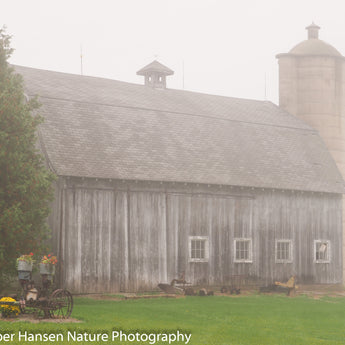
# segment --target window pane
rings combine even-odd
[[[202,259],[206,258],[205,257],[205,253],[204,246],[205,248],[204,244],[200,250],[200,254],[199,258]],[[205,244],[205,242],[202,243]]]
[[[191,240],[191,258],[194,259],[204,259],[205,257],[205,245],[206,241],[204,240],[198,240],[194,239],[196,240]]]
[[[316,260],[324,261],[327,261],[328,259],[328,243],[326,242],[316,242],[315,251],[316,249],[316,256],[315,254]]]
[[[249,247],[250,241],[248,240],[236,240],[236,252],[235,254],[236,260],[249,260]]]
[[[282,241],[278,242],[277,243],[277,260],[291,260],[290,253],[290,242]]]

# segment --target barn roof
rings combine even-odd
[[[48,159],[58,175],[105,178],[160,181],[170,181],[275,188],[342,193],[344,189],[342,177],[318,133],[307,125],[270,102],[224,97],[179,90],[150,88],[140,85],[106,79],[75,75],[16,66],[16,71],[24,76],[27,94],[32,95],[38,94],[42,106],[39,111],[45,118],[45,122],[41,125],[40,136]]]

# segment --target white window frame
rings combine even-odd
[[[189,236],[189,247],[188,245],[189,253],[189,262],[208,262],[209,260],[209,237],[207,236]],[[192,241],[194,240],[203,241],[205,244],[205,257],[203,258],[192,258]]]
[[[251,263],[253,262],[252,247],[252,239],[250,238],[235,238],[234,241],[234,262],[237,263]],[[248,258],[243,259],[239,259],[235,258],[237,257],[236,247],[237,242],[247,242],[249,243],[248,254]]]
[[[276,239],[275,242],[275,262],[278,263],[292,263],[293,261],[293,243],[291,239]],[[289,258],[287,259],[278,259],[278,243],[288,243],[289,245]]]
[[[330,240],[314,240],[313,250],[314,254],[314,263],[330,263],[331,261],[331,245]],[[320,243],[325,243],[327,247],[327,257],[324,259],[317,259],[316,256],[316,252],[317,244],[319,244]]]

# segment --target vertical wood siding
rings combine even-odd
[[[77,180],[72,182],[57,182],[56,200],[52,207],[53,212],[49,219],[53,230],[53,243],[62,263],[60,277],[61,282],[72,291],[94,292],[138,291],[156,288],[159,282],[169,282],[184,271],[187,280],[194,284],[207,285],[227,284],[231,275],[244,274],[265,283],[286,279],[294,273],[302,283],[339,283],[342,279],[342,264],[341,197],[337,195],[299,192],[227,188],[220,190],[213,187],[200,186],[196,187],[172,186],[168,187],[151,183],[129,183],[81,182]],[[189,236],[208,236],[209,262],[189,262]],[[252,242],[252,263],[234,263],[234,242],[235,238],[249,238]],[[292,240],[293,258],[292,263],[275,263],[275,240]],[[314,240],[330,240],[331,246],[331,263],[314,263]]]
[[[153,285],[156,287],[158,283],[167,280],[167,261],[166,238],[166,224],[165,195],[160,193],[130,192],[130,197],[129,240],[129,250],[130,254],[129,267],[129,289],[134,291],[141,290],[152,289]]]

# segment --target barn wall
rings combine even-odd
[[[294,273],[300,282],[319,283],[340,283],[342,278],[342,266],[341,197],[333,194],[309,193],[242,188],[141,182],[111,181],[71,178],[58,181],[57,197],[50,220],[52,224],[55,249],[61,259],[60,281],[72,291],[89,292],[99,292],[136,291],[156,288],[159,282],[169,282],[183,271],[186,275],[186,279],[194,284],[212,285],[225,284],[231,275],[245,274],[266,283],[286,279]],[[208,236],[210,259],[206,262],[189,262],[189,236]],[[234,238],[250,238],[252,242],[252,263],[234,263]],[[290,239],[294,250],[292,263],[275,263],[275,239]],[[316,239],[329,240],[331,244],[331,263],[314,263],[314,243]]]

